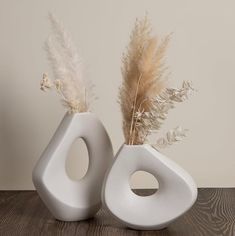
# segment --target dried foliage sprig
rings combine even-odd
[[[141,142],[144,143],[148,135],[159,130],[163,122],[167,117],[168,113],[170,109],[174,108],[175,104],[175,103],[179,103],[184,101],[190,97],[188,96],[192,93],[193,89],[191,82],[187,81],[184,81],[181,88],[177,89],[178,88],[167,88],[162,91],[159,95],[154,98],[146,98],[151,104],[151,111],[146,111],[140,107],[135,114],[135,118],[134,116],[136,126],[135,127],[139,135]]]
[[[143,144],[147,139],[148,135],[159,130],[163,122],[167,117],[168,111],[173,108],[175,103],[185,101],[193,90],[192,84],[188,81],[184,81],[181,88],[166,88],[167,68],[164,63],[164,57],[171,35],[169,35],[162,40],[161,41],[151,35],[151,28],[146,16],[143,20],[137,20],[136,22],[130,38],[130,42],[126,52],[123,57],[123,64],[122,69],[123,81],[120,89],[119,100],[123,116],[123,128],[126,144],[133,145]]]
[[[65,30],[62,24],[51,14],[49,14],[49,19],[51,24],[52,32],[45,44],[45,48],[47,53],[48,59],[52,67],[55,79],[53,83],[49,80],[47,76],[44,76],[41,82],[41,89],[45,90],[50,87],[50,88],[54,87],[51,85],[54,84],[57,92],[61,95],[64,104],[67,108],[70,113],[85,112],[89,110],[90,100],[92,97],[92,86],[84,79],[83,72],[83,65],[82,60],[77,52],[75,47],[69,34]]]
[[[182,140],[186,135],[187,129],[184,129],[180,126],[179,126],[171,130],[169,130],[166,134],[166,136],[158,139],[156,143],[156,144],[152,145],[158,149],[160,148],[160,149],[168,147],[170,145],[174,144],[174,143]]]

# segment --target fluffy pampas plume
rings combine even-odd
[[[83,74],[83,65],[82,60],[77,52],[75,47],[69,34],[65,30],[62,24],[56,19],[54,15],[49,14],[49,20],[51,24],[52,32],[45,44],[45,47],[49,61],[53,70],[54,78],[53,82],[49,79],[47,74],[44,74],[40,85],[42,90],[44,91],[48,89],[53,88],[57,91],[62,98],[63,103],[67,108],[70,113],[85,112],[89,110],[90,100],[92,96],[91,92],[92,88],[87,81],[85,81]]]
[[[167,36],[161,40],[151,35],[151,26],[146,16],[144,19],[140,20],[137,19],[130,38],[130,42],[126,52],[123,56],[122,74],[123,78],[122,84],[120,89],[119,100],[123,116],[123,128],[125,139],[125,143],[131,145],[137,145],[145,143],[148,137],[152,132],[156,132],[161,126],[162,122],[166,119],[169,109],[173,108],[176,102],[182,102],[187,99],[193,89],[191,83],[187,81],[183,82],[182,88],[178,89],[166,88],[167,68],[164,63],[165,54],[171,35]],[[169,130],[168,134],[178,134],[182,130],[175,129],[173,133]],[[168,140],[162,138],[158,143],[161,141],[169,144]]]

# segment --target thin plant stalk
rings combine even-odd
[[[138,80],[137,87],[136,89],[134,102],[132,116],[131,121],[130,134],[130,138],[128,143],[131,144],[133,144],[133,139],[131,143],[130,141],[131,141],[130,139],[132,138],[133,126],[134,120],[135,110],[137,98],[137,96],[139,88],[140,81],[142,77],[142,73],[141,73]]]

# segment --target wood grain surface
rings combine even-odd
[[[174,222],[166,229],[159,231],[138,231],[127,228],[112,218],[107,211],[101,209],[93,219],[79,222],[62,222],[54,219],[41,200],[35,191],[0,191],[0,236],[28,235],[32,236],[41,235],[62,235],[71,236],[69,235],[90,236],[96,235],[109,236],[115,235],[126,236],[140,236],[157,235],[166,236],[170,235],[183,236],[209,236],[222,235],[235,236],[235,188],[207,188],[199,189],[198,198],[194,206],[185,214]],[[139,194],[146,195],[152,190],[138,190]]]

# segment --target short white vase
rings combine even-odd
[[[39,195],[45,204],[54,216],[56,219],[64,221],[77,221],[87,219],[93,216],[101,207],[101,193],[102,185],[106,170],[112,162],[113,158],[113,152],[111,143],[107,133],[104,127],[94,114],[87,112],[88,113],[66,114],[64,117],[50,142],[37,163],[33,171],[33,182]],[[82,138],[87,146],[89,159],[89,165],[87,173],[82,179],[77,181],[70,179],[66,172],[65,164],[68,153],[72,144],[78,138]]]
[[[142,145],[123,145],[118,152],[113,164],[107,173],[104,182],[102,192],[102,202],[115,218],[119,220],[127,226],[131,228],[142,230],[158,230],[164,228],[173,221],[189,210],[194,203],[197,197],[197,189],[196,185],[191,177],[187,172],[174,162],[164,156],[159,152],[148,144]],[[129,181],[132,174],[140,170],[145,171],[150,173],[158,180],[159,188],[157,192],[149,196],[138,196],[131,190]]]

